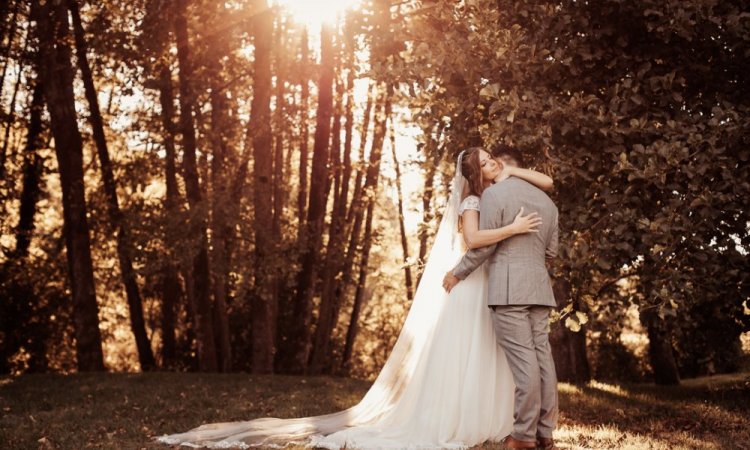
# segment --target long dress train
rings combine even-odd
[[[198,448],[244,448],[296,444],[333,449],[348,448],[375,449],[419,449],[466,448],[488,440],[498,441],[511,432],[513,420],[513,397],[515,386],[502,348],[496,343],[490,312],[486,304],[487,274],[484,266],[474,271],[448,294],[441,288],[442,275],[454,266],[465,250],[456,227],[457,216],[468,205],[457,197],[462,191],[460,183],[454,178],[454,189],[444,214],[420,283],[398,339],[382,370],[359,404],[345,410],[318,416],[291,419],[263,418],[245,421],[204,424],[187,432],[155,437],[160,442]]]

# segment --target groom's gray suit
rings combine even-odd
[[[558,209],[545,193],[533,185],[519,178],[510,177],[485,189],[480,200],[480,229],[493,229],[511,224],[522,206],[525,214],[537,212],[543,221],[538,232],[517,235],[493,245],[469,250],[453,270],[453,275],[462,280],[486,260],[488,272],[488,306],[492,308],[494,328],[497,340],[504,350],[516,384],[513,438],[531,442],[538,436],[550,438],[556,425],[558,408],[557,380],[548,337],[548,322],[550,310],[556,306],[545,259],[557,256],[558,234]]]

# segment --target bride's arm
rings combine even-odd
[[[513,223],[500,228],[484,230],[479,230],[479,211],[468,209],[463,212],[462,217],[462,232],[467,246],[471,249],[487,246],[501,241],[517,234],[521,234],[529,232],[539,232],[537,227],[541,224],[541,220],[536,212],[523,216],[523,207],[516,216]]]
[[[552,178],[543,173],[530,169],[508,166],[506,165],[499,178],[501,180],[511,176],[515,176],[533,184],[543,190],[548,191],[552,189],[554,185],[554,182]]]

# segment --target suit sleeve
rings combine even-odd
[[[457,265],[451,272],[458,278],[463,280],[486,260],[495,250],[498,244],[496,243],[486,246],[468,250]],[[491,195],[487,193],[480,198],[480,219],[479,228],[483,230],[501,227],[503,210],[498,205],[493,199]]]
[[[554,221],[551,231],[550,236],[547,243],[545,253],[546,258],[550,259],[556,257],[558,254],[558,245],[559,233],[558,216],[559,215],[555,214]]]

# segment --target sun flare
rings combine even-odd
[[[330,23],[334,22],[339,14],[349,9],[356,9],[359,5],[361,0],[276,0],[277,4],[289,10],[292,14],[295,20],[305,24],[311,29],[317,29],[324,23]]]

